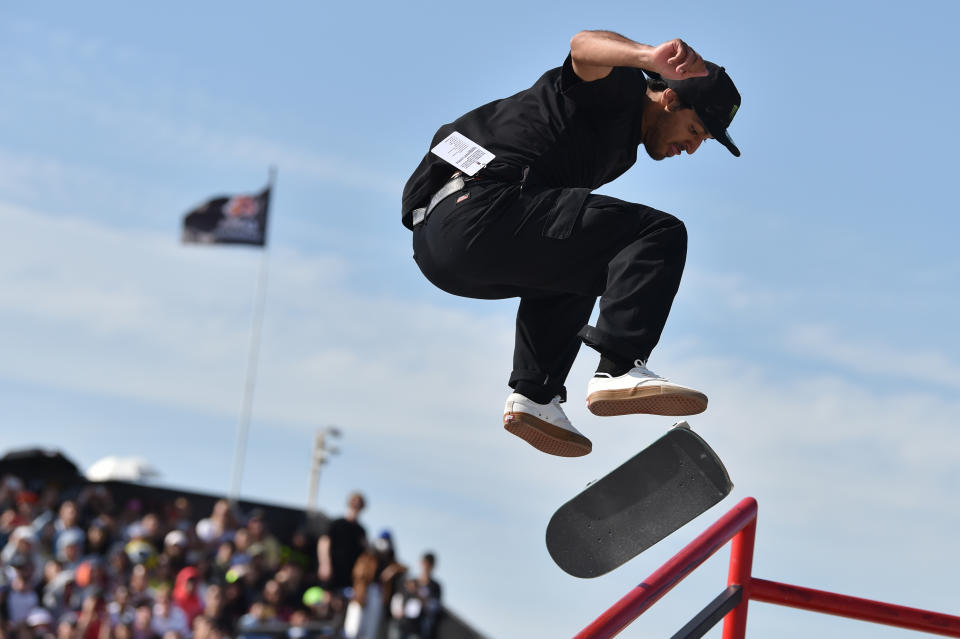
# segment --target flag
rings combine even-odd
[[[222,196],[213,198],[195,208],[186,214],[183,220],[182,242],[187,243],[216,244],[244,244],[265,247],[270,193],[269,185],[260,194],[247,195]]]

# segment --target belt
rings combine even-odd
[[[439,203],[452,194],[465,188],[467,181],[474,179],[466,176],[466,179],[462,173],[457,172],[431,197],[427,206],[412,210],[412,225],[415,226],[423,222],[426,218]]]

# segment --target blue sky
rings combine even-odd
[[[248,249],[182,247],[178,242],[181,215],[211,195],[261,189],[271,163],[279,168],[270,228],[269,281],[258,382],[242,494],[300,506],[305,501],[309,450],[315,428],[337,423],[345,433],[341,456],[323,471],[320,506],[339,513],[346,493],[357,487],[369,494],[368,529],[393,528],[406,559],[434,548],[450,605],[493,638],[571,636],[744,495],[760,499],[757,576],[957,614],[955,531],[960,526],[957,415],[960,393],[956,167],[954,3],[921,1],[897,6],[860,2],[638,4],[546,2],[289,4],[268,9],[258,3],[171,3],[158,10],[127,3],[0,5],[0,448],[38,444],[61,448],[85,467],[107,454],[145,455],[171,485],[227,491],[244,374],[259,253]],[[592,455],[575,461],[546,458],[503,432],[499,422],[509,369],[515,301],[482,302],[451,297],[429,286],[410,258],[410,233],[399,224],[399,191],[439,126],[477,105],[521,90],[565,57],[570,36],[583,28],[608,28],[653,45],[678,35],[731,73],[744,99],[731,133],[744,155],[736,160],[717,144],[705,144],[696,155],[655,163],[642,157],[634,169],[599,191],[673,212],[685,221],[691,237],[687,271],[652,369],[707,391],[711,409],[689,421],[723,456],[737,488],[723,504],[614,574],[587,582],[568,577],[551,563],[541,537],[557,505],[662,434],[668,418],[596,418],[583,409],[581,393],[596,361],[585,348],[569,378],[571,420],[595,442]],[[723,552],[624,636],[669,636],[723,587],[726,556]],[[754,636],[897,637],[909,633],[754,604],[749,625]]]

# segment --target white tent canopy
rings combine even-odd
[[[160,472],[145,459],[141,457],[108,456],[97,461],[86,470],[86,478],[91,481],[107,481],[111,480],[130,481],[146,481],[160,476]]]

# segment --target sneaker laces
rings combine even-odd
[[[633,361],[634,366],[633,369],[640,368],[642,373],[649,374],[646,376],[663,379],[651,370],[646,367],[647,360],[641,359],[637,359]],[[603,372],[597,372],[592,376],[597,378],[601,377],[611,379],[614,377],[612,374]]]
[[[637,359],[634,362],[635,369],[640,369],[639,372],[644,375],[650,377],[660,379],[666,379],[664,378],[648,368],[646,364],[648,360]]]

